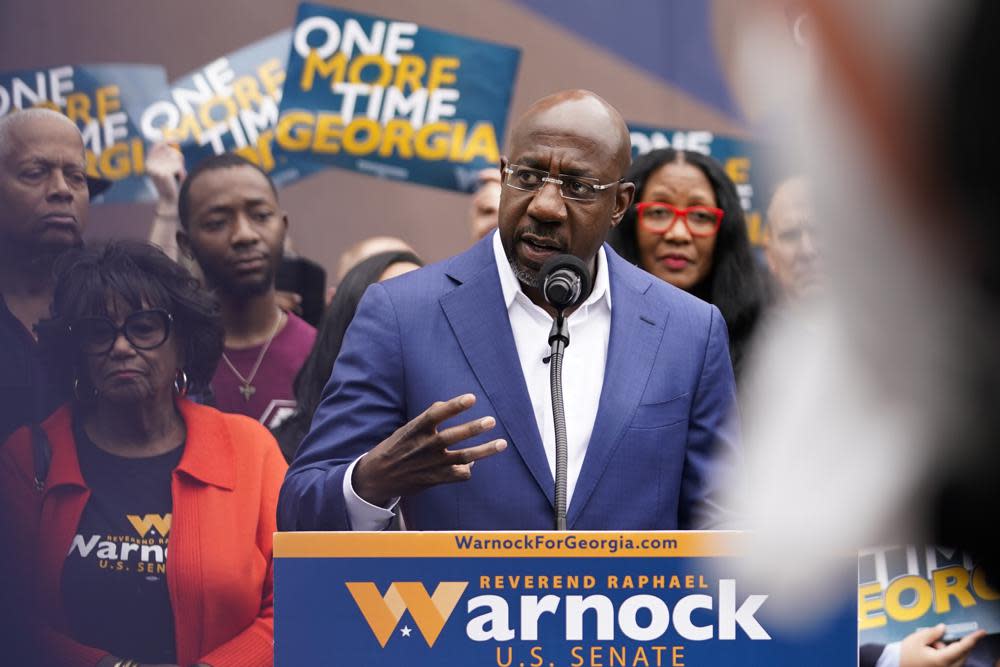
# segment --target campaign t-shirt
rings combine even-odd
[[[310,352],[316,337],[316,330],[296,315],[288,313],[286,323],[272,341],[251,381],[251,388],[246,397],[242,391],[243,383],[224,360],[220,360],[212,381],[215,407],[224,412],[243,414],[255,418],[271,430],[294,411],[296,404],[293,389],[294,379]],[[248,379],[263,349],[263,345],[249,348],[237,349],[225,348],[225,354],[229,361],[243,377]]]
[[[171,474],[182,456],[183,444],[164,454],[145,458],[124,458],[101,450],[88,438],[80,424],[74,424],[81,473],[91,492],[64,564],[61,582],[62,599],[70,636],[79,642],[140,663],[171,664],[176,662],[174,621],[167,583],[166,563],[172,516]]]

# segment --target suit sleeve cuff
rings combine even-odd
[[[352,485],[353,471],[361,457],[357,457],[350,465],[344,474],[343,483],[343,490],[348,516],[352,530],[359,531],[380,531],[385,529],[395,515],[394,510],[400,499],[395,497],[391,502],[388,509],[371,504],[358,496]]]

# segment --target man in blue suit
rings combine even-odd
[[[587,91],[566,91],[537,101],[513,128],[509,155],[502,160],[503,187],[497,231],[458,256],[368,289],[359,306],[308,434],[288,473],[278,506],[281,530],[379,530],[401,509],[407,528],[421,530],[543,530],[553,528],[554,441],[549,388],[548,335],[554,313],[540,292],[538,270],[552,254],[571,253],[585,262],[594,276],[591,294],[568,316],[571,344],[566,350],[563,380],[567,418],[569,530],[710,528],[723,518],[717,500],[728,467],[734,464],[739,444],[731,416],[736,397],[724,323],[717,309],[628,264],[603,243],[609,228],[619,222],[633,199],[634,185],[621,180],[630,162],[630,134],[617,110]]]

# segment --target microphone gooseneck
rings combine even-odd
[[[554,493],[556,530],[567,531],[567,491],[568,447],[562,387],[562,362],[565,348],[569,345],[569,333],[564,311],[584,300],[589,293],[591,285],[589,272],[585,264],[577,257],[570,255],[559,255],[549,259],[543,266],[540,272],[544,299],[558,311],[548,338],[551,347],[550,362],[550,381],[555,439],[555,484]]]

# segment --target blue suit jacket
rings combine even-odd
[[[505,451],[477,462],[470,481],[434,487],[401,500],[407,527],[418,530],[545,530],[553,528],[553,482],[518,359],[489,235],[469,250],[446,261],[369,288],[360,303],[307,436],[289,470],[278,505],[280,530],[350,530],[342,487],[348,465],[436,401],[471,392],[477,395],[477,404],[440,428],[493,414],[498,422],[494,429],[459,446],[467,446],[502,437],[510,444]],[[593,431],[567,516],[570,530],[701,528],[715,524],[721,516],[717,498],[724,468],[734,464],[738,451],[734,380],[727,345],[726,325],[717,309],[630,265],[606,245],[612,303],[612,320],[604,381]]]

